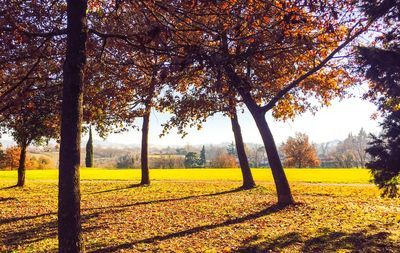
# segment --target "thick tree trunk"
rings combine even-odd
[[[84,248],[82,236],[80,208],[80,179],[79,174],[80,156],[82,110],[83,77],[86,58],[87,22],[86,17],[87,5],[87,1],[83,0],[67,0],[67,49],[63,72],[63,98],[62,109],[61,132],[60,154],[59,165],[59,186],[58,219],[58,231],[59,253],[73,253],[84,252]]]
[[[263,112],[252,110],[249,108],[255,120],[257,126],[262,138],[268,158],[277,191],[278,199],[278,204],[283,205],[290,205],[294,203],[289,184],[282,166],[274,139],[265,118],[265,114]]]
[[[240,126],[238,120],[236,112],[235,111],[231,117],[231,122],[232,128],[234,135],[237,153],[241,169],[243,181],[243,186],[241,186],[245,189],[249,189],[255,187],[255,183],[249,165],[247,156],[245,150]]]
[[[26,161],[26,145],[22,145],[21,148],[19,163],[18,170],[18,179],[17,186],[23,187],[25,184],[25,179],[26,169],[25,165]]]
[[[146,111],[144,117],[143,115],[142,134],[141,155],[141,173],[142,171],[141,185],[149,185],[150,183],[149,173],[148,160],[148,139],[149,127],[150,113],[151,107],[148,105],[146,105]]]
[[[263,141],[264,145],[266,151],[273,176],[275,185],[277,190],[278,200],[278,205],[289,205],[294,203],[290,188],[277,151],[276,145],[271,132],[265,118],[265,113],[261,109],[256,103],[250,94],[251,86],[246,83],[237,75],[232,67],[226,64],[224,67],[229,78],[232,86],[235,88],[242,98],[244,103],[251,113],[255,121]]]

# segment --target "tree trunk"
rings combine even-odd
[[[59,166],[59,186],[58,209],[58,231],[59,253],[75,253],[84,252],[84,248],[82,236],[80,206],[80,178],[79,174],[82,114],[82,104],[83,82],[84,68],[86,60],[87,20],[86,21],[87,1],[83,0],[67,0],[67,45],[66,58],[63,69],[63,94],[61,128],[61,136]]]
[[[249,189],[255,187],[255,183],[249,165],[247,156],[245,150],[240,126],[238,121],[237,114],[235,111],[231,116],[231,122],[232,128],[234,135],[237,153],[241,169],[243,181],[243,186],[241,186],[245,189]]]
[[[294,203],[289,184],[287,179],[281,162],[278,153],[274,139],[265,118],[265,114],[262,112],[254,110],[249,108],[249,109],[253,116],[263,141],[268,158],[277,191],[278,199],[278,204],[283,205],[290,205]]]
[[[25,185],[25,179],[26,169],[25,165],[26,161],[26,146],[24,143],[21,147],[20,157],[19,161],[18,174],[18,179],[17,186],[22,187]]]
[[[141,156],[141,173],[142,171],[141,185],[149,185],[150,183],[149,173],[148,160],[148,139],[149,127],[150,113],[151,107],[148,105],[146,105],[146,111],[143,117],[142,132]]]

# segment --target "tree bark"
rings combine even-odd
[[[86,21],[87,1],[83,0],[67,0],[67,45],[66,58],[63,69],[63,97],[62,108],[61,131],[60,153],[59,164],[59,185],[58,208],[58,231],[59,253],[75,253],[84,252],[84,248],[82,236],[80,205],[80,178],[79,174],[82,114],[82,104],[83,82],[84,68],[86,60],[87,20]]]
[[[25,185],[25,181],[26,167],[25,168],[26,160],[26,148],[27,148],[25,144],[23,144],[22,146],[21,144],[21,149],[19,162],[18,171],[18,179],[17,186],[22,187]]]
[[[255,120],[257,126],[262,138],[265,148],[273,176],[275,185],[277,190],[278,200],[278,204],[284,206],[294,204],[294,201],[291,192],[290,187],[283,168],[282,164],[280,160],[275,142],[269,127],[265,118],[265,114],[263,112],[251,110],[249,107],[249,109]]]
[[[238,121],[237,114],[235,111],[231,116],[231,122],[232,128],[234,135],[237,153],[242,174],[243,181],[243,185],[242,188],[247,189],[249,189],[255,187],[255,183],[252,174],[248,161],[248,159],[245,150],[240,126]]]
[[[141,180],[141,185],[149,185],[150,183],[149,173],[148,160],[148,139],[149,127],[150,113],[151,107],[147,103],[146,107],[146,111],[143,117],[142,132],[141,156],[141,173],[142,171]]]

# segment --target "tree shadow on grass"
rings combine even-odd
[[[192,199],[198,198],[205,197],[217,196],[232,193],[239,192],[245,189],[239,188],[233,188],[235,189],[219,192],[206,194],[198,195],[187,196],[178,198],[163,199],[146,201],[140,202],[136,202],[128,204],[118,205],[109,206],[103,207],[98,207],[83,209],[84,210],[92,210],[111,209],[115,209],[126,208],[136,206],[144,205],[161,203],[174,201],[178,201]]]
[[[307,240],[303,240],[301,235],[296,232],[291,232],[271,240],[259,242],[260,238],[256,236],[249,239],[243,242],[243,246],[234,252],[241,253],[277,252],[280,252],[285,249],[296,246],[296,251],[301,252],[337,252],[341,251],[352,252],[399,252],[400,244],[389,240],[390,233],[384,232],[378,232],[363,230],[356,232],[350,233],[325,229],[322,235],[317,236]]]
[[[35,215],[26,216],[14,217],[4,219],[0,219],[0,226],[3,225],[5,225],[9,223],[12,223],[24,220],[29,220],[34,219],[51,215],[55,215],[58,213],[56,212],[48,212],[50,213],[46,213]]]
[[[399,252],[400,248],[400,244],[389,240],[390,233],[386,232],[370,233],[366,230],[361,231],[352,233],[339,232],[333,231],[306,241],[303,248],[302,252],[330,252],[342,250],[350,250],[353,252]]]
[[[89,193],[86,195],[92,195],[104,193],[110,192],[123,190],[128,189],[141,187],[145,187],[149,185],[133,184],[133,185],[129,185],[124,187],[120,187],[112,189],[111,189],[100,191]]]
[[[0,235],[0,240],[6,247],[10,247],[14,248],[41,241],[47,239],[56,238],[57,234],[57,218],[51,218],[50,221],[41,222],[36,224],[36,223],[29,226],[25,225],[24,229],[17,229],[19,230],[12,229],[4,230]],[[98,214],[88,214],[86,215],[81,215],[82,223],[90,223],[91,219],[97,218]],[[89,232],[98,229],[102,228],[97,226],[93,226],[88,228],[83,229],[84,232]]]
[[[0,190],[6,190],[20,187],[17,185],[13,185],[11,186],[0,188]]]
[[[0,197],[0,202],[14,201],[18,199],[17,198],[11,197],[5,197],[7,198]]]
[[[284,249],[294,244],[301,242],[301,235],[295,232],[291,232],[284,235],[278,237],[273,240],[265,242],[257,235],[251,237],[247,239],[242,242],[243,246],[234,252],[241,253],[248,253],[271,252],[279,252]]]
[[[123,190],[135,188],[144,187],[148,187],[151,185],[145,185],[138,183],[136,184],[134,184],[122,187],[119,187],[111,189],[100,191],[88,193],[87,195],[93,195],[98,194],[111,192]],[[246,188],[242,186],[241,187],[235,188],[234,191],[249,190],[257,188],[257,185],[256,187]],[[219,195],[228,192],[228,193],[233,191],[232,190],[228,190],[230,191],[227,191],[219,193],[214,193],[209,195],[209,196]],[[203,196],[208,196],[207,194]],[[203,195],[198,195],[201,196]],[[197,196],[192,196],[195,197]]]
[[[129,204],[109,206],[104,207],[86,208],[82,208],[82,212],[97,210],[104,210],[116,212],[115,208],[116,209],[122,209],[131,207],[136,206],[144,205],[161,203],[173,201],[177,201],[190,199],[202,197],[216,196],[231,193],[237,192],[242,190],[241,188],[237,188],[231,190],[209,194],[190,196],[179,198],[164,199],[148,201],[140,202],[136,202]],[[50,212],[46,213],[35,215],[15,217],[3,219],[0,219],[0,226],[24,220],[29,220],[57,214],[57,212]],[[99,215],[101,212],[91,213]]]
[[[192,228],[185,230],[172,233],[160,236],[157,236],[145,239],[135,241],[118,245],[103,248],[91,251],[91,252],[95,253],[99,253],[112,252],[122,250],[129,249],[133,247],[138,244],[147,243],[152,243],[160,241],[168,240],[169,239],[182,237],[197,233],[204,231],[237,224],[252,220],[266,216],[279,211],[285,208],[285,207],[277,205],[272,205],[265,209],[255,213],[241,217],[236,218],[227,220],[221,223],[213,224],[206,225]]]
[[[6,230],[0,234],[0,240],[6,247],[16,247],[25,245],[48,239],[55,238],[57,234],[57,218],[47,217],[48,221],[35,223],[28,227],[25,223],[22,229]],[[193,228],[161,236],[154,237],[136,241],[131,243],[124,244],[101,249],[94,252],[108,252],[116,250],[129,248],[140,243],[150,243],[165,240],[176,237],[181,237],[207,230],[236,224],[261,217],[278,211],[283,208],[275,205],[259,212],[242,217],[228,220],[222,223],[216,224],[212,224]],[[98,217],[103,212],[117,212],[122,211],[126,208],[133,206],[143,205],[173,201],[178,201],[196,198],[215,196],[242,191],[242,188],[236,188],[231,190],[201,195],[189,196],[178,198],[165,199],[133,203],[131,204],[111,206],[95,208],[90,208],[82,209],[83,212],[93,212],[82,215],[82,224],[90,224],[90,219]],[[51,212],[41,214],[28,216],[14,217],[0,220],[0,226],[20,221],[24,221],[33,219],[42,218],[53,215],[55,216],[58,212]],[[92,226],[84,229],[84,232],[87,232],[103,228],[100,226]]]

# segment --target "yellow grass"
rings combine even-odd
[[[350,183],[355,184],[359,183],[364,184],[368,183],[371,178],[369,170],[364,169],[285,169],[289,182],[296,182],[321,183]],[[203,168],[201,169],[154,169],[149,172],[152,180],[162,181],[166,180],[171,181],[191,181],[204,180],[211,181],[216,180],[241,181],[241,173],[239,168],[225,169]],[[140,180],[140,169],[97,169],[99,168],[87,169],[85,168],[81,170],[81,180],[125,180],[136,181]],[[46,180],[57,180],[58,174],[58,170],[27,170],[27,181]],[[261,182],[272,182],[272,175],[270,169],[260,168],[252,169],[253,175],[255,180]],[[0,181],[15,181],[17,176],[17,171],[0,171]]]

